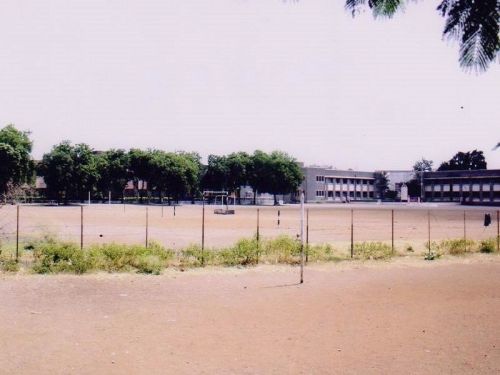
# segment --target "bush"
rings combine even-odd
[[[479,251],[483,253],[491,253],[496,252],[496,239],[494,238],[489,238],[491,239],[483,240],[481,241],[479,245]]]
[[[354,258],[359,259],[372,259],[376,260],[381,259],[388,259],[393,255],[391,246],[380,242],[364,242],[360,243],[354,243]]]
[[[308,255],[309,261],[318,261],[316,262],[325,261],[332,261],[337,262],[346,259],[345,257],[338,254],[333,247],[329,244],[325,244],[323,245],[309,245],[305,250]]]
[[[5,272],[18,272],[19,270],[19,264],[14,260],[16,259],[0,259],[0,269]]]
[[[199,267],[203,265],[212,265],[216,264],[215,251],[213,250],[206,249],[202,251],[201,245],[193,244],[185,248],[180,251],[179,256],[179,265],[182,267]]]
[[[301,251],[301,243],[295,239],[289,236],[282,235],[274,239],[270,239],[262,242],[261,246],[262,248],[262,253],[264,258],[272,263],[277,263],[296,264],[300,262],[299,258]]]
[[[151,243],[147,248],[140,245],[126,245],[111,243],[112,244],[96,245],[91,247],[89,253],[89,257],[94,268],[111,272],[124,272],[134,270],[142,273],[159,274],[163,268],[166,268],[173,255],[172,251],[167,250],[157,243]]]
[[[217,254],[217,260],[222,264],[226,266],[231,266],[240,265],[244,266],[257,264],[258,260],[259,253],[257,240],[253,238],[249,239],[242,239],[238,241],[235,245],[229,248],[221,250]]]
[[[91,268],[91,264],[84,251],[79,248],[76,244],[68,242],[59,242],[52,240],[40,244],[34,248],[34,253],[35,263],[32,269],[37,273],[53,273],[66,272],[80,274],[87,272]]]
[[[473,240],[455,239],[451,239],[449,240],[445,240],[441,241],[439,245],[438,244],[439,249],[443,251],[452,255],[461,255],[467,253],[475,251],[476,244]]]

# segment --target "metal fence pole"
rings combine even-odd
[[[497,252],[500,252],[500,212],[498,209],[497,212]]]
[[[353,258],[354,253],[354,249],[353,232],[354,227],[353,214],[353,209],[351,209],[351,258]]]
[[[467,244],[466,227],[466,212],[464,209],[463,216],[463,220],[464,240],[464,251],[467,252]]]
[[[16,218],[16,262],[18,262],[19,254],[19,225],[20,207],[18,203],[16,210],[17,211]]]
[[[145,241],[145,247],[148,248],[148,240],[149,220],[148,207],[146,207],[146,224]]]
[[[202,234],[201,253],[201,262],[203,266],[204,264],[204,252],[205,234],[205,203],[204,198],[203,196],[202,211]]]
[[[394,245],[394,209],[392,209],[391,212],[391,245],[392,253],[393,255],[395,250]]]
[[[309,207],[306,211],[306,263],[308,263],[309,247]]]
[[[427,211],[428,227],[428,252],[430,255],[431,249],[431,233],[430,216],[430,210]]]
[[[300,228],[301,250],[301,261],[300,280],[301,285],[304,281],[303,277],[304,267],[304,192],[302,192],[301,195],[300,219],[301,223]]]
[[[80,246],[83,251],[83,247],[84,239],[83,241],[84,225],[84,220],[83,209],[84,209],[83,205],[79,207],[81,207],[80,214],[80,234]]]
[[[277,225],[279,229],[280,226],[280,211],[278,208],[277,215]]]
[[[257,216],[256,233],[257,251],[257,265],[259,262],[260,244],[260,235],[259,231],[260,223],[259,224],[260,218],[260,213],[258,208],[257,210]]]

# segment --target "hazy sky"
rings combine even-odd
[[[35,157],[39,157],[62,139],[87,143],[97,149],[137,147],[197,151],[204,157],[211,153],[278,149],[288,152],[307,164],[328,164],[339,168],[376,169],[408,169],[422,155],[438,164],[461,150],[484,149],[490,168],[500,168],[500,150],[490,151],[500,138],[500,65],[495,63],[485,75],[466,74],[457,66],[458,46],[440,39],[444,21],[435,10],[438,0],[414,3],[392,20],[374,20],[368,12],[354,19],[343,8],[344,0],[301,0],[297,3],[278,0],[0,0],[0,126],[13,122],[20,129],[32,131]]]

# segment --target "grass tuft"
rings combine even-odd
[[[354,258],[359,259],[367,260],[368,259],[378,260],[391,258],[393,254],[391,246],[388,245],[381,242],[363,242],[359,243],[354,243]]]

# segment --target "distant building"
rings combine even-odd
[[[448,171],[424,172],[423,180],[425,195],[425,201],[440,202],[459,202],[469,204],[500,204],[500,170],[495,170]]]
[[[368,172],[348,170],[339,170],[328,167],[304,167],[303,172],[305,178],[302,187],[305,193],[305,202],[333,202],[371,200],[375,199],[374,192],[374,172]]]

